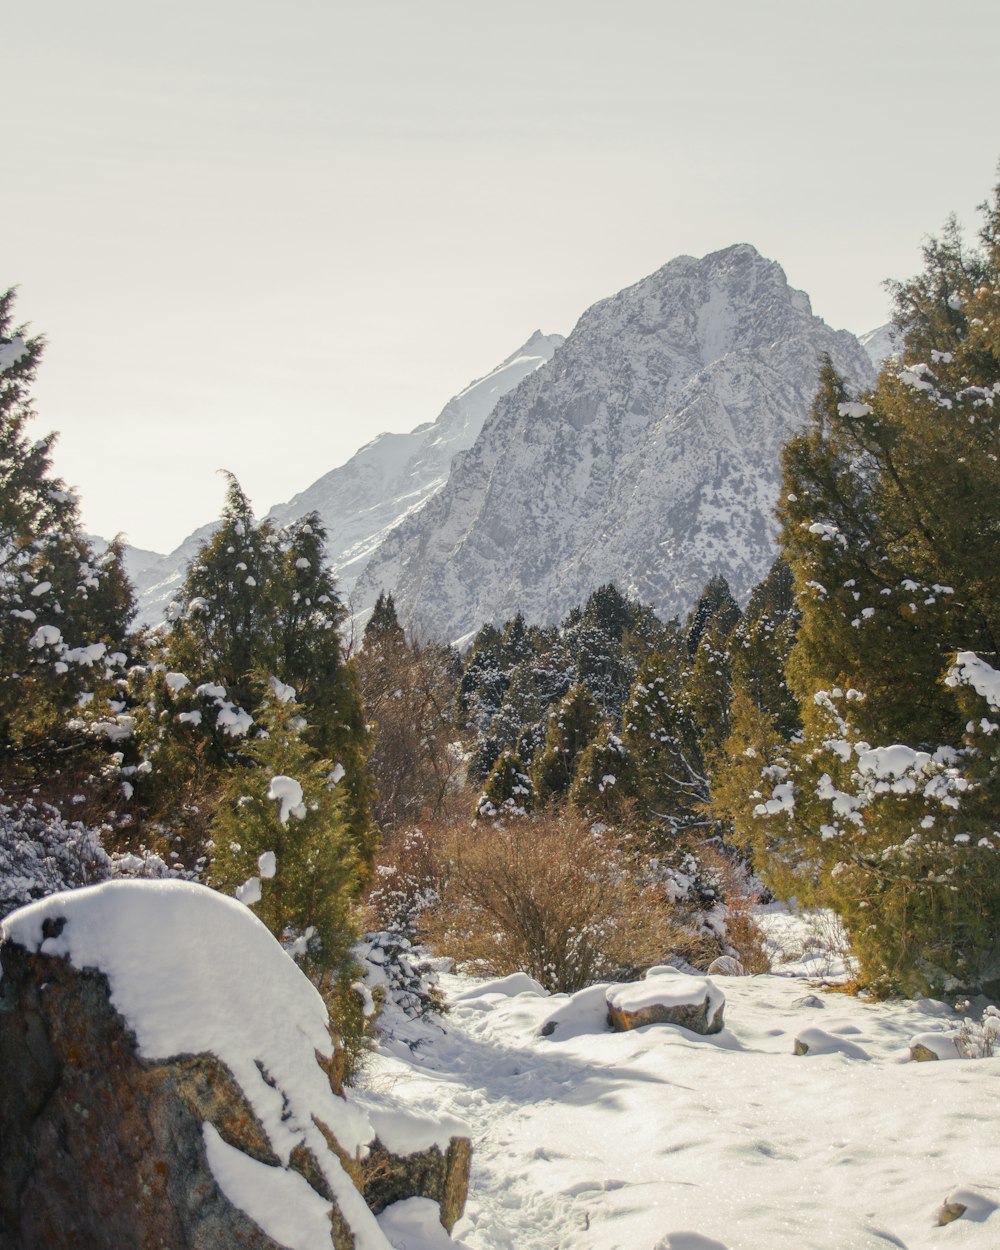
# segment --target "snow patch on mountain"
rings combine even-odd
[[[879,370],[886,361],[900,359],[903,352],[903,333],[899,326],[894,323],[888,323],[859,336],[858,341],[867,353],[874,367]]]

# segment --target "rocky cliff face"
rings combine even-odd
[[[485,621],[503,620],[519,609],[531,620],[551,623],[608,580],[669,616],[686,611],[711,573],[723,573],[737,595],[746,595],[773,559],[780,446],[805,423],[823,354],[858,388],[874,379],[871,361],[851,333],[832,330],[812,313],[807,295],[790,288],[781,267],[742,244],[699,259],[680,257],[643,281],[590,308],[554,358],[499,402],[472,449],[455,459],[448,483],[425,507],[386,536],[356,585],[355,606],[364,609],[383,588],[393,591],[401,616],[425,635],[459,641]]]
[[[319,514],[328,533],[327,554],[342,594],[348,597],[358,576],[385,537],[402,521],[418,512],[447,482],[452,456],[473,446],[486,420],[500,398],[553,357],[564,338],[536,331],[521,347],[483,378],[476,380],[451,399],[434,422],[424,423],[408,433],[383,433],[289,501],[275,506],[267,516],[281,526],[314,511]],[[137,551],[128,566],[138,593],[141,621],[151,624],[161,620],[199,547],[210,538],[216,526],[209,524],[198,529],[167,557]]]

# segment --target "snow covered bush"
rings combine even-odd
[[[966,1015],[955,1039],[956,1047],[963,1058],[991,1058],[996,1054],[1000,1040],[1000,1011],[996,1006],[990,1005],[985,1008],[979,1022]],[[966,1010],[971,1005],[967,1002],[956,1004],[956,1010]]]
[[[77,821],[67,821],[55,807],[29,799],[19,804],[0,803],[0,918],[28,903],[55,893],[97,883],[112,878],[190,879],[195,874],[171,867],[158,856],[146,850],[108,855],[101,840],[106,828],[94,828]]]
[[[427,952],[395,931],[367,932],[355,948],[355,954],[362,966],[364,990],[372,997],[364,1002],[369,1018],[375,1014],[377,1001],[380,1005],[379,1029],[392,1031],[392,1016],[398,1011],[412,1020],[443,1009],[443,998],[438,988],[437,976],[426,957]]]
[[[0,917],[23,905],[56,892],[103,881],[111,876],[111,861],[101,842],[100,831],[77,822],[67,822],[54,807],[29,800],[19,805],[0,804]]]
[[[442,863],[436,845],[441,839],[441,826],[429,821],[423,828],[411,828],[393,836],[377,861],[373,882],[366,901],[371,923],[380,931],[394,933],[411,940],[417,935],[421,914],[440,902]]]

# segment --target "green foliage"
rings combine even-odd
[[[266,732],[246,744],[247,765],[229,773],[212,827],[217,852],[211,869],[213,885],[231,894],[251,879],[259,880],[261,897],[252,909],[277,937],[287,943],[301,938],[301,964],[319,982],[344,972],[356,934],[355,904],[364,868],[345,815],[341,781],[330,760],[320,758],[306,741],[300,720],[302,709],[295,702],[267,701],[257,713]],[[274,779],[291,780],[301,786],[301,804],[282,798],[281,784]],[[277,861],[273,877],[263,879],[258,859],[270,851]]]
[[[363,647],[370,649],[382,643],[405,641],[404,632],[399,622],[392,594],[380,593],[366,626],[363,637]]]
[[[532,783],[521,757],[515,752],[505,750],[500,755],[487,778],[477,804],[477,816],[492,819],[502,816],[522,815],[532,810],[534,803],[534,795]]]
[[[356,666],[345,658],[340,631],[346,615],[324,559],[325,531],[314,513],[279,531],[266,521],[257,524],[245,493],[230,474],[225,507],[218,530],[196,557],[178,596],[157,660],[169,671],[188,679],[181,689],[173,690],[153,675],[148,737],[158,771],[167,775],[171,765],[224,772],[244,759],[246,742],[260,729],[254,724],[275,680],[291,687],[308,720],[307,741],[320,757],[330,759],[344,767],[343,815],[361,862],[371,865],[377,840],[370,813],[372,786],[366,763],[367,733]],[[166,785],[184,787],[191,773],[163,776]]]
[[[583,683],[577,683],[567,694],[550,716],[543,749],[532,765],[531,779],[538,804],[542,804],[555,797],[564,795],[572,784],[580,754],[597,736],[601,727],[600,713],[594,698]]]
[[[728,644],[728,655],[734,692],[743,692],[755,707],[769,714],[781,734],[791,736],[799,727],[798,706],[787,684],[786,665],[797,631],[799,619],[791,571],[786,561],[779,556],[761,583],[752,591],[745,613],[731,635]]]
[[[570,804],[581,812],[606,824],[626,823],[635,789],[632,764],[621,738],[605,725],[597,739],[589,744],[580,755],[568,796]]]
[[[727,638],[740,620],[741,613],[725,578],[715,574],[707,583],[688,618],[686,626],[686,643],[689,656],[694,657],[703,636],[710,626],[714,626],[716,634],[723,639]]]
[[[33,414],[29,393],[42,352],[41,338],[26,338],[12,327],[13,291],[0,295],[0,349],[7,364],[0,364],[0,740],[3,744],[0,780],[9,791],[43,786],[51,793],[55,776],[63,775],[62,786],[71,785],[101,765],[102,741],[85,735],[85,718],[94,712],[106,710],[108,695],[114,695],[125,664],[128,633],[135,609],[119,543],[97,558],[81,534],[76,498],[51,471],[52,434],[32,442],[26,431]]]
[[[709,798],[707,773],[701,748],[699,727],[684,692],[685,671],[680,654],[655,655],[641,668],[623,716],[622,740],[631,762],[640,812],[672,838],[692,830],[708,831],[709,825],[703,810]]]
[[[854,401],[831,368],[825,368],[810,427],[785,449],[782,544],[792,572],[801,621],[786,667],[802,716],[802,734],[780,754],[761,727],[743,734],[766,758],[753,818],[738,817],[766,874],[837,908],[849,928],[867,982],[880,988],[921,992],[1000,985],[1000,952],[991,919],[1000,909],[995,756],[988,716],[970,720],[969,693],[954,690],[954,654],[970,655],[992,673],[1000,647],[1000,576],[995,553],[1000,524],[1000,468],[996,454],[1000,388],[1000,202],[987,206],[981,250],[966,250],[953,223],[925,249],[925,271],[896,288],[897,312],[907,333],[904,363],[887,365],[871,394]],[[774,704],[767,710],[775,726],[783,717]]]

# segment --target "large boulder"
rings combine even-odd
[[[653,1024],[673,1024],[703,1035],[718,1033],[724,1026],[724,995],[709,978],[685,974],[670,966],[651,968],[643,981],[612,986],[606,992],[609,1022],[616,1031],[625,1031]]]
[[[56,896],[12,913],[0,928],[0,1135],[5,1163],[0,1172],[0,1250],[162,1250],[274,1250],[278,1247],[386,1250],[389,1245],[360,1193],[368,1148],[375,1135],[366,1113],[333,1090],[334,1053],[323,1000],[275,940],[245,907],[206,888],[185,883],[119,881]]]

